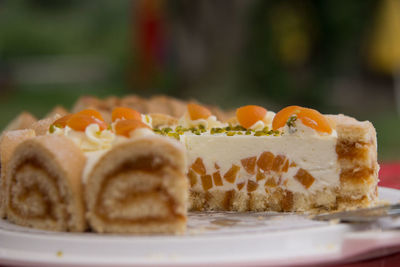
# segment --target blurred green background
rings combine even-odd
[[[337,1],[333,0],[283,0],[202,0],[196,1],[174,0],[170,1],[156,0],[96,0],[0,0],[0,124],[2,128],[23,109],[41,117],[57,104],[70,108],[80,95],[107,96],[133,94],[148,96],[155,94],[165,94],[186,99],[195,98],[202,102],[228,108],[249,104],[258,104],[275,111],[287,105],[295,104],[315,108],[324,113],[344,113],[362,120],[371,120],[377,129],[380,159],[385,161],[400,160],[400,134],[400,0]]]

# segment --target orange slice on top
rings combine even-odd
[[[236,116],[238,121],[240,125],[247,129],[248,128],[249,128],[253,125],[258,121],[263,119],[267,113],[266,109],[260,106],[254,105],[248,105],[238,108],[236,111]]]
[[[129,120],[142,120],[141,113],[133,109],[125,107],[116,107],[112,112],[112,122],[114,122],[118,119],[124,120],[122,119]]]
[[[285,125],[287,121],[292,115],[296,115],[298,119],[300,119],[304,125],[313,129],[320,132],[328,133],[328,134],[332,133],[332,128],[327,118],[318,111],[313,109],[296,106],[290,106],[283,109],[276,114],[273,121],[272,126],[274,130],[277,130]]]
[[[86,109],[84,110],[83,110],[75,114],[77,114],[86,115],[92,117],[93,117],[99,120],[104,122],[104,120],[101,114],[97,110],[91,109]]]
[[[303,124],[320,132],[324,132],[330,134],[332,133],[332,128],[327,118],[319,112],[316,110],[308,108],[303,108],[299,114],[299,116]]]
[[[205,107],[202,106],[194,103],[190,103],[187,105],[187,109],[191,120],[206,119],[212,115],[211,111]]]
[[[107,129],[107,125],[105,122],[98,119],[92,116],[76,113],[78,114],[73,114],[68,120],[66,124],[68,126],[73,129],[77,131],[85,131],[86,127],[90,125],[91,124],[95,124],[99,125],[100,130],[104,130]]]
[[[117,135],[121,135],[129,138],[130,137],[130,133],[135,130],[141,128],[146,128],[151,129],[148,125],[139,120],[119,120],[115,125],[115,131]]]
[[[67,125],[67,121],[73,116],[73,114],[69,114],[67,115],[66,115],[60,118],[55,121],[54,121],[52,125],[57,126],[55,127],[63,128]]]
[[[279,111],[274,117],[272,124],[272,126],[273,130],[277,130],[282,127],[284,127],[290,116],[295,115],[296,113],[297,117],[303,107],[297,106],[288,106]]]

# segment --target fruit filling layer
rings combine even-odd
[[[182,139],[186,146],[189,165],[188,174],[193,191],[230,190],[234,189],[238,191],[268,193],[278,186],[293,192],[300,192],[304,193],[320,191],[326,188],[338,187],[340,182],[339,176],[340,170],[335,149],[337,137],[330,135],[323,136],[297,135],[261,136],[257,137],[242,135],[228,137],[221,135],[212,135],[208,133],[200,135],[187,134]]]

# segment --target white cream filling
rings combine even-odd
[[[137,129],[133,130],[135,131],[130,132],[130,138],[136,138],[138,137],[151,136],[156,134],[154,133],[153,130],[146,128],[139,128]]]
[[[152,119],[150,115],[143,115],[142,113],[141,118],[142,116],[142,122],[149,126],[151,128],[153,128],[152,123]]]
[[[101,157],[103,155],[107,152],[109,151],[109,149],[106,149],[102,150],[87,152],[84,153],[86,157],[86,162],[82,175],[82,181],[85,185],[87,183],[89,175],[94,167],[95,165]]]
[[[262,130],[266,127],[268,127],[270,130],[272,127],[272,122],[275,115],[275,113],[270,111],[267,111],[267,112],[263,119],[258,121],[252,125],[249,129],[256,130]]]
[[[111,148],[112,144],[115,139],[115,135],[112,131],[108,130],[104,130],[100,131],[100,128],[98,124],[91,124],[86,127],[85,132],[76,131],[71,128],[67,126],[63,128],[54,127],[54,132],[49,134],[63,135],[71,139],[81,150],[85,152],[92,151],[107,149]]]
[[[283,155],[298,166],[290,167],[287,173],[281,173],[281,181],[287,180],[286,185],[283,183],[279,186],[293,192],[299,192],[307,194],[325,189],[339,186],[339,178],[340,168],[337,160],[336,147],[337,135],[335,131],[331,134],[321,134],[297,121],[296,125],[297,131],[290,133],[286,125],[283,130],[285,134],[277,136],[253,136],[237,135],[233,136],[213,135],[206,133],[199,135],[185,134],[184,138],[180,138],[186,145],[189,166],[198,158],[202,159],[208,174],[220,171],[223,182],[222,186],[213,186],[209,191],[218,190],[237,190],[236,184],[245,182],[249,179],[255,181],[255,176],[246,172],[241,163],[241,159],[255,156],[258,158],[264,152],[268,151],[276,155]],[[301,167],[310,173],[315,179],[313,183],[308,189],[293,177]],[[231,168],[232,164],[238,165],[241,168],[237,176],[236,181],[232,184],[224,180],[223,175]],[[267,179],[260,180],[256,192],[265,193],[264,184]],[[204,191],[201,182],[199,178],[197,184],[191,189],[195,191]],[[221,168],[218,170],[215,167],[215,162]],[[279,176],[270,171],[272,176]]]

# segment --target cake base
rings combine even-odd
[[[191,191],[189,197],[189,206],[191,211],[237,211],[241,212],[250,211],[302,212],[318,213],[322,212],[343,210],[366,207],[371,205],[375,202],[364,196],[359,198],[351,198],[339,195],[335,189],[328,189],[311,194],[306,195],[301,193],[295,193],[279,188],[269,194],[265,194],[254,192],[248,193],[246,192],[215,190],[211,192],[195,192]]]

